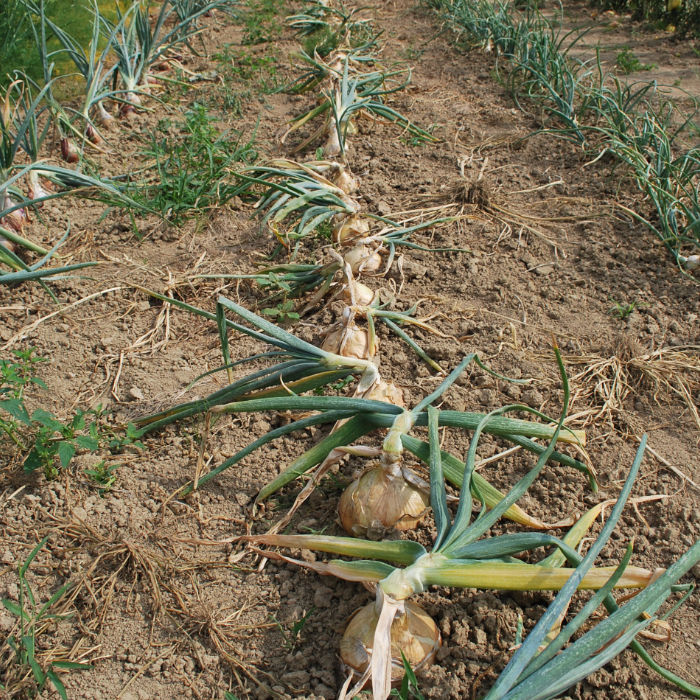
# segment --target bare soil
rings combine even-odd
[[[534,379],[526,388],[498,381],[474,369],[445,396],[444,408],[485,411],[516,399],[556,415],[562,395],[550,343],[554,336],[563,349],[574,393],[572,426],[586,425],[588,461],[597,471],[601,492],[592,494],[581,474],[550,466],[523,502],[533,513],[551,522],[617,494],[644,431],[655,454],[647,454],[633,495],[663,497],[627,510],[602,560],[614,564],[634,536],[634,563],[651,568],[669,566],[700,534],[698,491],[678,471],[700,484],[699,427],[689,407],[700,403],[698,361],[700,338],[698,286],[678,272],[662,245],[615,203],[649,212],[623,174],[600,162],[591,166],[574,146],[544,135],[525,139],[539,124],[516,108],[493,77],[493,59],[478,52],[460,53],[432,14],[407,1],[376,0],[370,14],[383,30],[383,60],[413,67],[412,86],[391,98],[392,105],[443,139],[436,145],[415,144],[388,124],[362,122],[348,158],[366,208],[381,215],[454,202],[454,191],[476,185],[482,196],[462,209],[470,217],[433,229],[418,240],[430,246],[461,248],[462,252],[403,251],[404,261],[376,284],[396,293],[398,309],[416,303],[449,338],[417,334],[427,351],[446,368],[474,350],[497,372]],[[260,488],[323,433],[279,440],[183,502],[169,496],[193,476],[203,428],[194,420],[146,436],[145,447],[119,456],[118,483],[103,495],[83,474],[99,456],[81,456],[55,481],[24,475],[15,457],[0,471],[0,597],[18,597],[16,569],[42,535],[51,536],[27,576],[42,601],[68,579],[74,583],[63,607],[68,616],[40,635],[40,648],[93,664],[91,670],[61,674],[70,699],[223,698],[226,690],[238,697],[334,698],[343,681],[336,651],[347,617],[372,597],[363,588],[271,561],[260,572],[257,559],[230,542],[249,527],[260,533],[283,514],[300,488],[296,482],[255,512],[251,504]],[[29,402],[67,418],[74,408],[107,404],[120,422],[224,386],[220,372],[187,389],[193,378],[222,364],[215,325],[149,299],[137,286],[145,286],[212,310],[219,292],[251,308],[261,308],[260,292],[247,284],[196,279],[201,273],[250,273],[275,244],[260,229],[251,207],[236,200],[178,228],[152,219],[141,223],[137,238],[126,214],[78,201],[47,204],[29,232],[36,240],[54,241],[70,219],[69,259],[102,261],[84,278],[52,282],[60,307],[36,284],[0,289],[2,352],[31,345],[52,362],[40,368],[50,392],[32,391]],[[513,642],[519,615],[529,627],[551,599],[548,595],[437,589],[422,594],[419,601],[437,621],[444,639],[438,659],[420,678],[421,692],[429,698],[469,698],[487,688]],[[283,155],[277,136],[284,123],[314,98],[259,93],[253,80],[229,86],[244,93],[241,117],[221,109],[221,84],[201,81],[120,127],[106,154],[94,158],[107,173],[134,170],[150,130],[163,115],[174,119],[196,101],[220,115],[220,127],[255,132],[261,157]],[[571,698],[671,700],[683,696],[627,652],[569,692]],[[696,594],[673,617],[670,643],[644,642],[658,661],[695,683],[700,683],[700,604]],[[270,44],[241,48],[242,29],[233,22],[212,19],[204,37],[211,58],[185,57],[188,70],[222,71],[213,57],[225,43],[261,56],[275,48],[279,74],[292,75],[288,56],[298,45],[286,30]],[[363,464],[353,457],[325,480],[293,521],[290,531],[340,533],[335,509],[340,490]],[[414,403],[440,380],[394,336],[382,335],[382,370]],[[209,438],[206,458],[213,467],[285,417],[246,416],[218,420]],[[487,468],[485,474],[496,486],[508,487],[532,464],[518,453]],[[667,47],[647,59],[659,37],[638,34],[634,48],[642,59],[684,76],[693,67],[669,65]],[[293,326],[306,339],[316,339],[333,315],[326,310]],[[234,360],[252,354],[250,339],[231,337]],[[630,389],[623,400],[604,401],[616,379]],[[465,438],[451,433],[445,442],[457,455],[465,453]],[[0,610],[0,632],[10,633],[16,619]],[[610,311],[616,302],[635,305],[626,319]],[[679,348],[674,365],[660,363],[669,353],[653,354],[661,348]],[[481,457],[497,451],[496,440],[484,440]],[[426,523],[416,537],[429,542],[432,524]],[[698,566],[686,580],[700,579]]]

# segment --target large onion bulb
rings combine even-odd
[[[346,488],[340,499],[338,509],[341,524],[348,533],[357,536],[366,536],[368,532],[380,534],[391,529],[406,530],[414,528],[421,519],[426,515],[428,507],[428,496],[416,487],[406,481],[400,472],[394,473],[390,470],[378,466],[368,470]]]
[[[406,408],[403,391],[401,388],[390,382],[386,382],[380,379],[379,381],[375,382],[363,396],[364,399],[388,402],[400,407]]]
[[[366,237],[369,233],[370,229],[370,225],[368,220],[356,214],[349,217],[346,217],[336,229],[334,233],[334,238],[337,243],[342,246],[352,245],[352,242],[360,238]]]
[[[376,354],[378,343],[376,336],[374,342],[374,348],[370,348],[370,337],[368,331],[359,327],[351,321],[346,325],[330,331],[326,336],[321,346],[323,350],[347,357],[354,357],[360,359],[369,359]]]
[[[371,289],[367,286],[359,282],[352,280],[349,284],[344,287],[340,295],[342,299],[348,303],[360,306],[369,306],[374,300],[376,292]]]
[[[393,685],[398,685],[403,678],[404,670],[401,655],[402,651],[413,670],[419,670],[432,662],[441,644],[440,632],[431,617],[417,603],[407,600],[404,604],[404,612],[396,615],[391,626],[391,676]],[[373,647],[374,634],[379,616],[376,603],[373,602],[355,611],[350,619],[340,644],[340,655],[344,664],[361,676],[369,664],[369,655]]]
[[[381,255],[368,246],[364,245],[359,245],[344,254],[344,260],[349,264],[353,274],[368,273],[376,272],[382,265],[382,260]]]

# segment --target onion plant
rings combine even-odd
[[[301,475],[322,464],[327,467],[339,448],[346,448],[360,438],[381,429],[389,430],[382,447],[376,454],[392,476],[414,484],[417,480],[401,462],[404,450],[427,462],[425,443],[408,434],[414,426],[425,426],[428,420],[427,407],[439,398],[472,361],[483,366],[475,355],[469,355],[442,383],[438,389],[409,411],[383,398],[379,400],[372,398],[374,388],[382,383],[378,369],[371,361],[338,355],[319,349],[223,297],[219,298],[216,315],[149,291],[153,296],[217,322],[225,361],[231,383],[204,399],[188,402],[137,420],[141,434],[187,417],[208,412],[212,414],[260,411],[304,411],[312,414],[261,437],[205,475],[198,477],[197,485],[201,486],[270,441],[313,425],[339,423],[330,434],[299,457],[258,493],[257,502],[262,501]],[[493,418],[485,430],[538,455],[546,451],[535,439],[552,437],[555,429],[550,425],[510,418]],[[235,363],[231,363],[227,332],[228,327],[272,345],[278,349],[253,355]],[[304,396],[300,394],[327,386],[351,374],[360,376],[354,397]],[[442,411],[440,425],[475,430],[483,419],[483,414],[454,411]],[[274,358],[278,363],[233,381],[232,368],[262,358]],[[584,472],[595,489],[595,480],[590,470],[579,461],[554,451],[551,460]],[[461,484],[462,474],[457,460],[448,453],[443,453],[444,469],[452,483]],[[579,443],[585,438],[582,433],[565,429],[560,440]],[[225,311],[232,311],[254,327],[250,328],[225,318]],[[517,406],[522,410],[542,415],[525,406]],[[182,494],[192,490],[191,484],[183,489]]]
[[[37,47],[43,62],[51,64],[57,57],[66,57],[72,62],[84,83],[84,96],[79,111],[65,105],[62,110],[68,115],[70,124],[76,116],[81,123],[84,136],[94,144],[99,144],[102,140],[91,115],[94,109],[100,114],[105,113],[103,102],[114,94],[108,86],[116,65],[111,61],[112,45],[117,28],[103,41],[102,30],[104,22],[96,0],[91,0],[92,26],[91,35],[86,48],[74,37],[47,17],[43,0],[37,4],[34,0],[21,0],[27,9],[38,17],[42,28],[41,32],[35,34],[38,43]],[[54,51],[48,51],[46,47],[46,27],[60,43],[60,48]]]
[[[436,142],[440,140],[414,124],[406,117],[384,103],[385,96],[403,89],[410,81],[410,70],[393,71],[389,72],[373,71],[350,76],[350,59],[343,54],[330,69],[330,86],[323,92],[323,96],[319,104],[300,116],[294,119],[284,136],[283,141],[292,133],[321,116],[325,120],[313,133],[294,148],[295,151],[302,150],[324,136],[328,136],[324,148],[324,155],[331,157],[345,154],[347,133],[353,126],[353,119],[361,114],[373,119],[382,119],[396,124],[412,135],[428,141]]]
[[[254,372],[213,393],[204,399],[185,403],[155,414],[138,419],[135,425],[140,426],[142,433],[161,427],[177,420],[208,411],[217,406],[229,403],[239,398],[286,395],[289,391],[298,392],[317,389],[356,373],[360,378],[360,386],[371,386],[376,379],[378,371],[372,361],[340,356],[324,351],[284,330],[224,297],[219,297],[216,314],[210,313],[180,301],[146,290],[150,295],[208,319],[217,322],[228,379],[233,380],[233,367],[264,358],[273,358],[277,364]],[[227,331],[228,327],[272,346],[277,349],[253,355],[235,363],[231,362]],[[231,310],[254,327],[252,328],[226,318],[225,311]]]
[[[371,678],[374,699],[385,699],[404,670],[400,656],[408,654],[414,668],[430,662],[439,643],[439,631],[411,598],[433,585],[506,590],[561,590],[557,597],[488,694],[488,698],[552,698],[630,645],[667,678],[686,688],[691,686],[653,662],[634,636],[653,621],[656,610],[675,589],[675,582],[700,560],[700,542],[657,579],[657,573],[629,565],[630,548],[619,567],[591,568],[620,516],[644,454],[644,438],[628,478],[604,528],[584,558],[575,549],[600,511],[600,505],[590,510],[561,539],[548,534],[527,532],[484,536],[526,492],[552,454],[566,414],[564,409],[547,447],[543,449],[535,466],[500,500],[489,509],[475,471],[476,451],[481,434],[511,406],[483,415],[476,424],[463,469],[458,507],[453,517],[448,508],[438,430],[444,413],[428,404],[425,417],[429,432],[430,500],[437,534],[430,550],[411,540],[377,541],[332,536],[267,534],[242,536],[239,540],[259,545],[303,549],[359,558],[359,560],[301,561],[265,549],[264,556],[287,561],[329,575],[375,587],[377,600],[355,614],[341,643],[341,657],[358,681],[344,697],[352,697]],[[570,599],[578,588],[598,591],[568,625],[557,631]],[[603,601],[612,615],[557,655],[571,637]],[[620,609],[609,594],[613,588],[645,589]],[[533,564],[514,557],[540,547],[555,547],[552,553]],[[556,353],[564,384],[565,406],[568,402],[568,387],[560,356]],[[483,503],[477,517],[472,520],[472,497]]]
[[[136,2],[124,12],[119,11],[119,21],[115,24],[103,19],[103,29],[117,56],[116,68],[123,83],[123,113],[128,114],[141,103],[140,95],[149,92],[149,70],[156,64],[164,60],[171,49],[181,43],[185,42],[201,31],[196,21],[207,13],[232,5],[232,0],[210,0],[206,2],[188,0],[166,0],[160,4],[154,21],[150,21],[151,2]]]
[[[389,255],[385,266],[388,270],[394,260],[396,245],[432,251],[453,251],[459,249],[447,248],[428,249],[410,240],[413,233],[458,218],[446,217],[410,224],[406,224],[372,214],[362,215],[359,202],[353,197],[358,185],[355,179],[344,166],[327,161],[314,161],[303,163],[282,159],[267,164],[244,169],[235,174],[242,182],[236,193],[252,192],[257,184],[267,188],[256,204],[256,208],[263,214],[262,218],[282,245],[296,255],[303,240],[326,227],[330,227],[330,239],[339,246],[355,249],[344,253],[344,259],[349,262],[354,274],[363,271],[367,273],[377,272],[382,265],[378,250],[385,247]],[[370,233],[371,219],[380,222],[384,226],[375,233]]]
[[[374,356],[377,343],[376,324],[383,323],[402,340],[427,364],[439,372],[443,370],[402,327],[407,326],[416,326],[430,333],[447,337],[427,322],[431,319],[416,317],[418,302],[404,312],[388,308],[389,302],[382,304],[379,295],[355,279],[349,264],[334,251],[330,251],[337,260],[326,264],[284,264],[262,268],[257,274],[198,274],[197,279],[252,279],[260,288],[269,292],[264,303],[286,302],[297,298],[302,299],[295,311],[302,318],[326,298],[329,304],[338,298],[347,304],[340,326],[347,327],[358,317],[365,319],[368,327],[367,338],[369,355]],[[332,327],[329,332],[336,332]]]
[[[309,52],[322,57],[342,46],[357,45],[361,37],[369,37],[372,32],[371,24],[368,20],[356,18],[363,8],[347,8],[342,2],[336,7],[322,0],[312,0],[311,4],[303,8],[300,12],[287,17],[285,22],[301,36],[306,39],[305,43],[309,48]]]
[[[303,94],[317,87],[321,82],[335,74],[338,61],[347,58],[349,64],[359,70],[361,66],[373,64],[376,60],[377,37],[372,37],[367,41],[357,46],[346,48],[345,47],[322,58],[317,52],[309,52],[302,50],[291,55],[299,62],[298,68],[301,73],[290,82],[280,87],[277,91],[293,94]]]
[[[315,232],[321,225],[330,223],[334,220],[340,224],[346,219],[359,214],[359,204],[340,186],[327,177],[326,169],[315,163],[301,164],[285,160],[276,160],[267,165],[247,168],[235,174],[243,182],[238,193],[243,193],[255,185],[263,185],[267,189],[255,206],[263,213],[263,220],[285,247],[290,248],[294,241],[294,253],[298,250],[300,241]],[[283,222],[287,230],[279,230]]]

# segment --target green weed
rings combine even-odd
[[[215,57],[220,66],[220,72],[224,80],[225,89],[227,93],[232,91],[229,81],[235,80],[254,84],[261,94],[270,94],[278,90],[280,86],[278,70],[278,52],[274,49],[267,51],[261,55],[257,55],[246,49],[237,49],[228,43]]]
[[[313,606],[303,616],[291,624],[291,626],[286,626],[279,622],[275,616],[272,616],[272,620],[275,624],[282,635],[284,640],[284,645],[287,650],[291,651],[295,649],[299,643],[301,634],[310,616],[315,612],[316,608]]]
[[[85,469],[84,472],[95,484],[99,486],[99,491],[100,495],[110,491],[116,481],[117,476],[115,472],[122,465],[118,464],[107,464],[105,460],[100,460],[90,469]]]
[[[35,409],[30,413],[25,403],[25,389],[30,383],[46,390],[44,382],[34,374],[34,365],[46,360],[35,355],[34,349],[13,352],[17,360],[0,360],[0,429],[10,438],[19,454],[25,472],[30,473],[42,468],[47,479],[56,478],[62,469],[66,469],[77,452],[118,451],[127,446],[143,446],[137,440],[134,427],[130,424],[124,432],[117,431],[107,424],[107,414],[100,406],[87,410],[77,409],[68,421],[61,421],[51,412],[41,408]]]
[[[270,42],[281,34],[282,24],[279,17],[279,12],[284,9],[284,4],[274,0],[248,0],[248,10],[243,17],[243,35],[242,44],[247,45],[253,45]]]
[[[626,320],[633,312],[637,306],[637,301],[628,302],[630,303],[619,302],[612,298],[609,300],[613,303],[613,307],[611,307],[609,313],[615,316],[621,320]]]
[[[283,325],[287,325],[295,321],[299,320],[300,316],[295,310],[294,302],[290,300],[285,300],[274,307],[270,307],[262,309],[262,314]]]
[[[656,68],[656,64],[643,64],[629,47],[624,47],[623,50],[618,53],[616,59],[616,66],[625,74],[630,74],[634,72],[649,71]]]
[[[24,562],[18,568],[18,600],[2,599],[2,604],[16,619],[15,627],[0,649],[0,669],[4,669],[3,681],[0,685],[0,690],[7,691],[11,697],[20,697],[14,694],[13,680],[20,689],[21,697],[35,697],[50,683],[63,700],[67,700],[66,689],[58,675],[57,670],[82,670],[92,668],[89,664],[80,663],[63,660],[53,660],[45,652],[39,653],[41,646],[37,644],[37,640],[53,621],[64,619],[69,616],[52,613],[51,609],[60,601],[71,586],[70,582],[63,584],[43,605],[38,602],[34,593],[26,578],[28,568],[49,538],[45,537],[35,547]]]
[[[235,193],[235,186],[230,183],[232,166],[237,163],[251,163],[258,157],[253,145],[253,140],[243,141],[240,134],[221,133],[213,124],[214,119],[203,105],[195,103],[187,114],[180,132],[174,136],[168,134],[170,124],[167,120],[159,125],[161,136],[153,133],[150,146],[143,154],[154,159],[157,177],[152,180],[132,184],[130,194],[137,203],[158,212],[161,216],[176,225],[180,225],[188,216],[206,211],[229,200]]]

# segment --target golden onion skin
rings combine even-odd
[[[367,274],[377,272],[382,266],[382,260],[381,255],[367,246],[363,245],[358,245],[353,248],[344,255],[345,262],[349,264],[352,272],[356,275],[363,273]]]
[[[370,352],[370,342],[369,333],[365,330],[353,324],[339,329],[332,330],[328,333],[321,346],[323,350],[347,357],[353,357],[359,359],[371,359]],[[375,337],[374,355],[377,353],[378,343]]]
[[[408,599],[404,604],[404,613],[395,616],[391,628],[392,685],[399,685],[404,675],[404,669],[401,657],[401,651],[415,672],[432,663],[441,643],[440,633],[434,621],[420,606]],[[378,619],[377,603],[373,602],[355,611],[349,621],[340,644],[340,656],[344,664],[359,675],[363,674],[369,663],[369,653],[373,646],[374,634]]]
[[[350,534],[357,536],[365,536],[369,530],[373,532],[392,529],[407,530],[414,528],[427,513],[428,505],[428,496],[404,479],[400,473],[395,475],[382,467],[378,466],[367,471],[349,485],[341,496],[338,508],[339,518],[344,529]]]
[[[402,389],[393,383],[384,381],[380,379],[364,394],[363,398],[391,403],[402,408],[406,408],[406,404],[404,398],[404,393]]]
[[[353,301],[352,297],[354,293],[354,301],[357,306],[367,306],[371,305],[375,298],[376,292],[371,289],[367,286],[359,282],[352,280],[352,286],[348,285],[344,287],[340,295],[341,298],[349,304]]]

